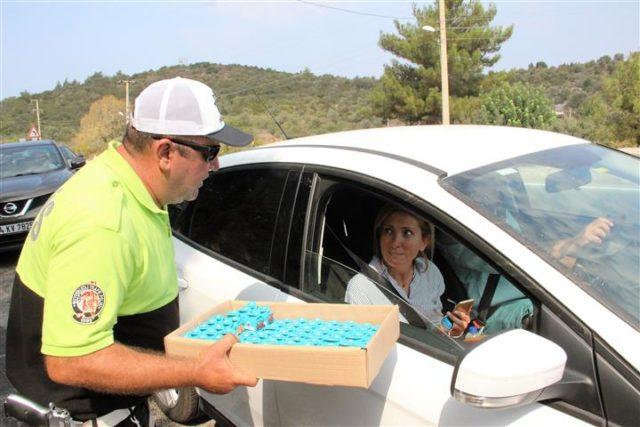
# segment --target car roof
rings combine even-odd
[[[12,142],[0,144],[0,149],[3,148],[9,148],[18,146],[22,147],[26,147],[42,145],[44,144],[61,145],[52,140],[41,140],[37,141],[28,141]]]
[[[294,146],[303,147],[331,147],[349,150],[361,150],[395,158],[402,158],[415,162],[419,162],[445,172],[449,175],[530,153],[569,145],[590,143],[585,140],[552,132],[512,127],[466,125],[428,125],[426,126],[410,126],[379,128],[350,131],[305,137],[260,147],[273,148]]]

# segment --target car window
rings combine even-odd
[[[385,271],[385,263],[378,259],[373,237],[377,213],[385,206],[394,203],[400,208],[424,219],[428,218],[410,206],[401,204],[358,184],[342,182],[332,184],[329,179],[318,184],[319,192],[312,235],[306,251],[302,290],[315,298],[329,302],[343,302],[373,304],[396,304],[400,307],[402,336],[414,342],[418,342],[432,354],[446,355],[442,360],[453,361],[470,347],[489,336],[508,329],[530,327],[528,321],[534,313],[534,303],[505,278],[500,276],[495,292],[487,298],[484,321],[472,323],[483,331],[477,330],[460,339],[450,338],[441,323],[447,310],[451,310],[456,302],[471,298],[475,300],[472,318],[477,321],[479,315],[478,308],[488,276],[498,276],[497,271],[465,245],[435,226],[433,244],[425,249],[424,269],[413,286],[421,286],[412,293],[401,295],[391,287],[394,279]],[[441,271],[439,263],[465,251],[476,258],[468,260],[471,265],[444,265]],[[451,252],[443,251],[445,243]]]
[[[53,145],[46,144],[40,145],[14,146],[0,149],[0,178],[29,175],[44,173],[59,169],[65,166],[63,159]]]
[[[275,225],[288,172],[284,170],[268,169],[252,169],[249,174],[246,170],[225,171],[214,175],[206,180],[194,205],[190,225],[186,231],[189,238],[215,252],[262,273],[269,274],[270,254]],[[184,208],[180,207],[176,212],[184,212]]]
[[[61,145],[59,147],[64,157],[67,161],[70,161],[76,157],[76,154],[71,151],[68,147]]]
[[[533,299],[521,291],[516,285],[501,274],[485,260],[474,252],[469,246],[445,231],[437,229],[436,234],[436,249],[434,255],[434,261],[443,275],[446,285],[445,293],[443,295],[443,311],[452,310],[455,302],[468,299],[473,299],[472,317],[483,324],[483,334],[490,335],[512,329],[523,328],[531,329],[533,325],[533,317],[535,309]]]
[[[184,236],[188,236],[190,223],[190,220],[195,202],[184,201],[178,204],[168,205],[167,209],[169,214],[171,227],[174,233],[180,234]]]
[[[442,181],[443,186],[492,221],[499,225],[540,255],[570,279],[635,328],[640,328],[640,162],[631,156],[590,144],[582,144],[535,153],[449,177]]]
[[[432,287],[428,292],[415,292],[414,298],[407,295],[409,304],[423,320],[422,324],[413,321],[407,316],[403,316],[402,334],[427,346],[430,350],[456,357],[478,342],[505,330],[525,327],[531,329],[536,308],[533,299],[524,293],[467,244],[440,227],[433,227],[432,243],[425,249],[425,268],[415,286]],[[323,194],[318,201],[312,244],[308,245],[305,260],[305,274],[302,290],[316,298],[330,302],[344,302],[376,304],[398,304],[402,315],[403,301],[398,301],[397,293],[381,282],[394,282],[385,269],[385,262],[377,261],[374,241],[376,215],[383,207],[390,204],[428,221],[429,217],[410,206],[353,183],[327,183],[326,179],[319,187]],[[473,321],[465,337],[455,340],[449,337],[441,323],[443,317],[456,303],[468,299],[474,299],[471,315]],[[435,302],[425,298],[421,299],[421,294],[437,298]]]

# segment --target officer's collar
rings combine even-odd
[[[111,141],[107,149],[103,154],[106,160],[105,164],[118,175],[118,183],[125,186],[141,204],[154,213],[167,214],[166,208],[159,208],[153,198],[151,194],[139,176],[132,167],[126,160],[116,149],[122,144],[117,141]]]

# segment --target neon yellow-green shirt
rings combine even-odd
[[[165,209],[158,208],[147,189],[129,164],[116,150],[119,143],[112,141],[106,151],[90,162],[60,188],[49,200],[40,212],[24,245],[17,267],[17,272],[26,286],[44,300],[41,352],[45,354],[59,356],[74,356],[88,354],[114,343],[113,329],[118,317],[149,312],[164,306],[175,299],[178,293],[177,279],[168,213]]]

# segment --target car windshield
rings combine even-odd
[[[0,147],[0,178],[5,178],[43,173],[63,168],[65,164],[57,149],[53,146],[48,144],[44,144],[40,146],[36,145],[4,147]]]
[[[581,144],[534,153],[445,178],[442,182],[443,187],[524,243],[636,329],[640,330],[640,159],[617,151],[590,144]]]

